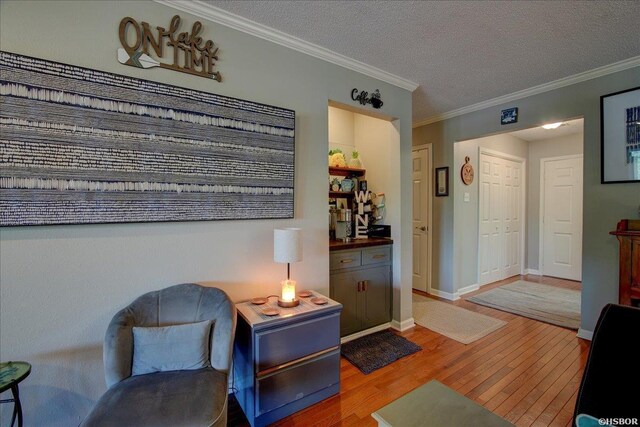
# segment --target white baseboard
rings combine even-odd
[[[402,332],[414,327],[415,327],[415,323],[413,318],[412,317],[410,318],[405,320],[401,322],[395,321],[397,320],[392,320],[391,324],[391,328],[398,331]]]
[[[464,287],[460,289],[456,292],[457,296],[459,297],[465,294],[476,291],[477,290],[480,288],[478,284],[477,283],[475,284]]]
[[[436,289],[431,288],[433,289],[430,290],[430,294],[437,297],[443,298],[449,300],[454,301],[459,299],[459,295],[446,292]]]
[[[436,289],[430,289],[430,294],[434,296],[442,298],[453,301],[460,299],[461,295],[463,295],[477,290],[481,287],[477,284],[473,284],[462,288],[453,294]]]
[[[591,341],[593,337],[593,331],[586,330],[581,328],[580,327],[577,333],[577,337],[587,340]]]
[[[526,269],[524,273],[525,274],[536,275],[540,276],[541,274],[539,270],[535,269]]]
[[[391,323],[389,322],[384,324],[383,324],[361,331],[341,338],[341,344],[348,342],[361,337],[367,335],[387,329],[391,328]]]

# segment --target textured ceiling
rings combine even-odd
[[[640,1],[323,1],[209,1],[212,5],[326,48],[420,84],[413,96],[413,120],[417,121],[430,117],[640,55]]]

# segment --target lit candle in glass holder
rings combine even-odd
[[[295,287],[297,281],[291,280],[285,280],[281,282],[282,286],[281,300],[285,302],[293,302],[296,296]]]

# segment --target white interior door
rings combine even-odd
[[[479,285],[490,283],[501,279],[500,269],[502,249],[502,205],[503,165],[501,159],[482,155],[480,161],[479,194],[479,218],[480,222],[479,247],[479,270],[480,274]]]
[[[546,275],[574,280],[581,280],[582,240],[583,172],[583,161],[582,156],[573,156],[569,158],[542,159],[541,164],[542,175],[544,180],[542,188],[542,249],[541,266],[542,274]]]
[[[522,189],[521,183],[522,171],[522,164],[518,162],[503,159],[504,165],[503,195],[504,199],[503,210],[504,250],[502,258],[503,262],[503,267],[502,278],[512,277],[521,273],[521,227]]]
[[[523,162],[511,160],[484,153],[480,154],[479,188],[479,234],[478,251],[479,273],[478,284],[482,285],[501,280],[521,273],[522,267],[523,189]]]
[[[431,181],[430,148],[421,149],[412,151],[413,218],[413,267],[412,284],[413,288],[426,292],[430,292],[429,243],[430,231],[430,207],[431,199],[430,195]]]

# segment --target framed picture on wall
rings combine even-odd
[[[0,51],[0,63],[3,86],[1,94],[2,130],[0,180],[0,227],[8,226],[149,222],[277,219],[294,218],[295,138],[295,111],[284,108],[146,80]]]
[[[601,96],[600,101],[601,129],[601,183],[617,183],[640,182],[640,86],[623,91]]]
[[[436,184],[435,193],[436,197],[441,197],[449,195],[449,167],[441,167],[435,169],[435,186]]]

